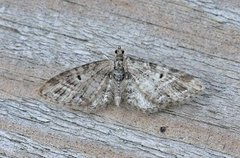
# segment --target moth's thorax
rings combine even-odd
[[[124,69],[114,69],[112,73],[113,77],[116,81],[120,82],[124,79],[125,75],[125,73]]]
[[[125,76],[124,65],[124,55],[123,57],[124,51],[119,47],[115,52],[116,56],[114,62],[114,69],[112,73],[112,74],[115,80],[119,82],[123,80]]]
[[[123,59],[116,59],[114,62],[114,70],[112,71],[112,75],[115,80],[119,82],[123,80],[125,76],[125,72],[123,63]]]

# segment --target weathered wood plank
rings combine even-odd
[[[1,110],[0,114],[1,140],[0,152],[9,155],[21,157],[20,148],[24,146],[24,154],[28,156],[41,153],[46,157],[53,157],[58,154],[64,157],[66,153],[75,157],[100,155],[109,157],[120,154],[121,157],[139,156],[162,157],[224,157],[239,156],[240,150],[240,57],[239,53],[240,33],[239,2],[233,0],[220,2],[191,0],[171,1],[104,1],[76,1],[62,0],[40,1],[18,1],[6,0],[0,2],[0,86]],[[49,103],[49,105],[37,95],[37,91],[44,81],[64,70],[89,62],[105,58],[102,52],[111,58],[113,49],[118,45],[122,45],[126,53],[144,58],[157,63],[162,63],[174,68],[182,70],[199,77],[206,84],[206,91],[187,105],[170,109],[158,114],[148,116],[140,113],[112,107],[103,111],[90,115],[77,111],[72,111],[66,107],[58,109],[53,105]],[[159,132],[160,126],[167,126],[167,131],[163,134]],[[49,139],[41,139],[42,137],[51,135]],[[14,145],[18,147],[13,154]],[[65,152],[60,149],[66,147]]]
[[[174,157],[177,155],[180,157],[196,157],[200,156],[209,157],[228,157],[228,156],[220,152],[195,146],[179,141],[164,138],[163,136],[156,136],[137,130],[138,129],[133,130],[131,127],[111,121],[107,122],[101,117],[94,115],[87,115],[81,112],[73,113],[66,111],[60,110],[54,107],[49,107],[41,102],[37,102],[33,100],[14,101],[10,100],[6,100],[0,102],[1,112],[1,120],[6,120],[0,124],[3,130],[2,134],[2,138],[6,144],[10,144],[15,141],[15,142],[19,147],[21,143],[26,143],[27,147],[33,145],[34,147],[42,143],[43,144],[48,145],[43,153],[47,153],[47,150],[51,150],[50,145],[54,145],[58,148],[67,150],[69,147],[83,153],[83,148],[87,152],[91,151],[92,156],[104,153],[96,153],[104,150],[100,145],[107,145],[114,149],[119,149],[127,151],[129,157],[133,153],[133,157]],[[26,147],[25,150],[29,149],[29,154],[35,153],[34,149],[30,149]],[[57,153],[63,156],[67,153]],[[108,150],[107,156],[111,157]],[[97,145],[93,143],[90,142],[98,142]],[[70,150],[69,154],[74,155]],[[37,143],[32,143],[32,141],[37,141]],[[23,136],[19,135],[18,132],[20,132]],[[13,119],[18,121],[12,122]],[[15,150],[13,149],[6,148],[9,150]],[[17,128],[17,132],[13,130]],[[9,131],[11,132],[5,132],[5,130]],[[93,150],[94,148],[98,150]]]

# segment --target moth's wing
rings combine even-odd
[[[123,80],[124,84],[124,90],[122,94],[122,101],[123,105],[126,105],[126,108],[134,108],[139,110],[143,112],[153,113],[158,111],[158,105],[154,104],[149,100],[147,99],[145,95],[139,88],[139,87],[135,81],[131,76],[129,79]]]
[[[91,106],[91,109],[99,109],[101,107],[105,107],[111,104],[113,104],[114,96],[114,90],[113,79],[108,77],[107,77],[104,84],[102,85],[101,90],[98,94],[98,95],[94,97],[94,101],[93,99]]]
[[[180,102],[186,101],[188,98],[193,96],[203,90],[203,86],[201,82],[197,79],[190,75],[180,71],[162,66],[149,62],[145,62],[144,60],[130,57],[126,57],[126,63],[128,70],[136,84],[139,89],[145,97],[148,100],[157,105],[159,110],[164,109],[167,105],[177,104]]]
[[[109,73],[112,69],[112,62],[108,60],[99,61],[83,65],[70,70],[64,72],[52,78],[43,85],[40,89],[40,95],[46,99],[53,102],[65,104],[70,105],[88,105],[92,103],[97,97],[104,94],[99,94],[106,89],[106,85],[109,79]]]

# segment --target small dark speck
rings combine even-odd
[[[81,80],[81,76],[79,75],[77,75],[77,77],[80,81]]]
[[[160,74],[159,78],[162,78],[163,76],[163,74]]]
[[[167,127],[163,126],[161,127],[160,128],[160,132],[163,133],[165,132]]]

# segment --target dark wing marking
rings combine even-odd
[[[155,104],[157,104],[159,109],[165,108],[168,105],[173,104],[184,101],[188,98],[202,91],[203,87],[202,83],[192,76],[183,72],[173,69],[166,68],[165,66],[161,66],[153,63],[146,62],[140,59],[130,57],[126,57],[126,62],[128,70],[137,86],[139,90],[145,97],[148,100]]]
[[[48,100],[59,103],[70,105],[88,105],[92,103],[98,94],[104,90],[104,86],[108,80],[109,76],[108,75],[112,69],[112,62],[108,60],[102,60],[104,61],[99,61],[83,65],[59,74],[48,81],[40,88],[40,95]]]

